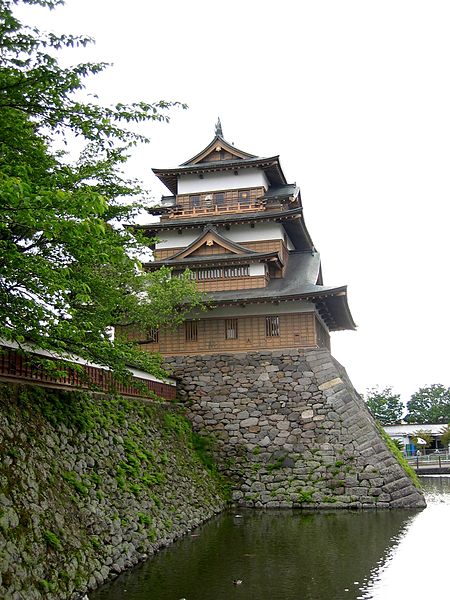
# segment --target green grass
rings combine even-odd
[[[66,471],[62,473],[62,478],[71,485],[72,485],[78,494],[85,497],[88,493],[88,489],[83,483],[75,472],[71,471]]]
[[[390,437],[379,423],[377,423],[378,429],[382,437],[389,449],[400,465],[406,473],[410,478],[417,489],[421,490],[422,488],[419,480],[417,475],[412,467],[408,463],[402,453]]]
[[[314,494],[310,491],[307,491],[303,490],[305,491],[300,491],[297,496],[297,502],[300,503],[310,503],[314,502],[312,494]]]
[[[62,549],[62,545],[60,540],[57,535],[53,532],[49,530],[45,530],[43,534],[43,537],[49,547],[53,548],[54,550],[61,551]]]

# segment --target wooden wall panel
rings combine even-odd
[[[258,252],[271,252],[276,251],[281,252],[284,245],[284,242],[281,240],[260,240],[262,241],[257,241],[239,242],[240,245],[255,251]]]
[[[164,260],[172,256],[183,249],[185,247],[173,247],[175,248],[155,249],[153,252],[156,261],[157,260]]]
[[[330,349],[330,337],[329,333],[322,324],[316,316],[315,320],[315,324],[316,336],[318,346]]]
[[[254,277],[249,277],[237,278],[239,277],[216,279],[205,281],[197,281],[197,286],[200,291],[218,291],[250,289],[264,288],[267,284],[268,280],[265,276],[252,276]]]
[[[207,256],[224,254],[228,254],[231,252],[224,247],[218,244],[214,243],[209,246],[205,243],[189,255],[189,257],[202,256]]]
[[[311,313],[292,313],[279,315],[280,329],[280,336],[266,337],[266,316],[254,316],[238,317],[238,339],[225,339],[225,318],[217,319],[204,319],[198,321],[198,338],[196,342],[186,341],[184,325],[174,331],[160,331],[159,343],[151,343],[141,346],[147,350],[160,352],[165,355],[178,354],[203,354],[233,351],[243,351],[297,347],[319,347],[316,336],[315,315],[312,311]]]

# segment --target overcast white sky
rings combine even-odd
[[[421,386],[439,382],[450,386],[448,305],[449,300],[450,98],[450,3],[446,0],[302,0],[206,2],[202,0],[153,2],[149,0],[66,0],[66,6],[50,13],[46,9],[25,10],[43,29],[92,34],[97,45],[73,55],[73,62],[89,59],[111,61],[114,67],[89,83],[105,103],[117,100],[180,100],[190,105],[187,111],[174,111],[170,124],[148,126],[152,144],[138,149],[129,166],[129,174],[142,178],[157,198],[166,191],[150,171],[151,167],[172,167],[193,156],[211,141],[217,116],[221,118],[225,138],[241,149],[263,157],[279,154],[286,177],[301,186],[306,222],[321,255],[326,286],[348,284],[349,303],[359,330],[332,334],[332,353],[346,368],[360,393],[369,387],[392,385],[405,401]]]

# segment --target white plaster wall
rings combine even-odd
[[[315,306],[313,303],[300,301],[292,301],[290,302],[282,302],[278,305],[271,303],[265,303],[249,305],[246,307],[239,306],[233,307],[219,307],[208,311],[207,315],[199,312],[190,316],[190,318],[218,318],[260,315],[276,315],[300,312],[315,312]]]
[[[193,174],[185,175],[181,175],[178,180],[178,194],[189,194],[213,191],[257,187],[263,186],[267,190],[269,186],[268,181],[263,171],[255,168],[238,171],[236,176],[233,172],[217,172],[204,174],[204,178],[200,179],[198,175]]]
[[[264,276],[265,274],[265,265],[261,263],[257,264],[250,264],[249,267],[249,275],[252,276]]]
[[[295,248],[295,247],[286,233],[287,242],[287,246],[288,250],[294,250]]]
[[[181,234],[178,233],[178,231],[163,231],[158,234],[160,241],[156,243],[155,247],[158,249],[183,247],[187,246],[193,242],[199,235],[201,230],[199,229],[187,230],[182,230]]]
[[[255,227],[253,228],[248,224],[236,225],[232,225],[228,231],[223,226],[220,230],[221,234],[231,240],[238,243],[242,242],[246,242],[270,240],[283,240],[284,234],[284,229],[280,224],[274,223],[255,223]]]
[[[284,229],[280,224],[274,223],[256,223],[254,229],[248,224],[234,225],[228,230],[222,226],[218,228],[219,233],[228,239],[236,243],[269,240],[283,240],[284,236]],[[176,247],[184,247],[190,244],[200,235],[202,228],[192,229],[182,230],[181,234],[176,231],[162,231],[159,235],[160,240],[156,245],[156,249],[160,249]],[[294,248],[291,243],[290,249]]]

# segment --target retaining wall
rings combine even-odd
[[[189,423],[167,406],[73,392],[0,384],[0,599],[5,600],[41,600],[78,598],[108,579],[138,563],[221,510],[225,504],[220,487],[204,467],[192,444],[192,434]]]
[[[218,441],[216,458],[225,474],[233,479],[235,487],[233,500],[241,505],[258,507],[387,508],[425,506],[424,498],[392,454],[360,396],[356,393],[343,368],[326,349],[290,349],[286,350],[222,355],[174,357],[166,358],[167,366],[179,380],[178,395],[186,404],[189,417],[197,431],[213,435]]]

